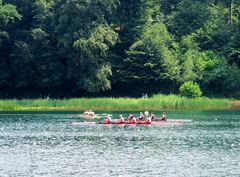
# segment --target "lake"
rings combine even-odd
[[[168,117],[180,119],[193,119],[192,123],[188,123],[180,125],[137,125],[133,126],[127,125],[122,126],[116,125],[73,125],[73,123],[86,120],[79,118],[76,112],[48,112],[35,114],[30,112],[22,113],[6,113],[2,112],[0,115],[0,177],[37,176],[87,176],[96,177],[100,176],[105,177],[109,176],[118,177],[149,177],[153,176],[174,177],[240,177],[240,110],[214,111],[167,111]],[[108,112],[117,117],[119,112]],[[159,116],[161,112],[156,112]],[[122,112],[126,114],[130,112]]]

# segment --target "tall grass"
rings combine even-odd
[[[19,100],[15,99],[9,100],[0,100],[0,110],[61,110],[83,110],[87,109],[100,110],[148,110],[171,109],[230,109],[232,105],[230,99],[225,99],[213,98],[209,99],[204,97],[196,99],[193,99],[182,97],[175,95],[165,95],[159,94],[149,98],[89,98],[84,98],[62,99],[23,99]]]

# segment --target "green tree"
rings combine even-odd
[[[179,59],[180,57],[180,65],[181,65],[180,69],[181,73],[179,79],[178,77],[178,82],[183,83],[187,81],[196,81],[198,77],[197,73],[196,72],[196,63],[199,57],[199,47],[195,40],[194,39],[194,34],[191,35],[183,36],[180,44],[181,48],[180,54],[181,52]]]
[[[79,80],[79,84],[82,84],[84,89],[90,92],[97,92],[101,90],[107,90],[111,88],[110,80],[107,78],[112,75],[111,67],[104,61],[106,57],[107,52],[110,46],[114,45],[117,39],[116,33],[107,25],[101,25],[94,29],[94,30],[90,36],[87,39],[81,38],[74,42],[75,49],[79,52],[78,59],[80,63],[81,71],[80,75],[82,80]]]
[[[161,11],[162,11],[164,15],[169,15],[174,12],[177,11],[177,8],[180,4],[181,2],[182,4],[183,0],[161,0],[160,5],[161,3]]]
[[[144,27],[147,21],[148,17],[148,12],[147,12],[149,5],[148,6],[149,1],[135,0],[120,0],[115,13],[113,23],[118,26],[120,27],[120,31],[118,31],[118,40],[115,46],[110,49],[110,52],[108,56],[108,60],[109,60],[112,66],[113,76],[111,77],[111,81],[116,90],[119,90],[120,93],[124,92],[125,91],[120,89],[125,87],[120,84],[120,82],[121,78],[119,78],[118,71],[125,67],[124,64],[124,59],[128,58],[127,57],[127,52],[132,45],[140,38],[144,30]]]
[[[33,17],[33,27],[31,31],[31,49],[34,61],[35,69],[36,73],[38,73],[38,76],[35,81],[38,88],[50,88],[52,89],[61,86],[64,79],[63,76],[64,71],[64,67],[58,55],[57,50],[56,44],[57,44],[56,38],[56,34],[54,31],[56,27],[56,18],[54,12],[54,5],[55,5],[53,0],[36,0],[33,6],[35,14]],[[39,52],[33,52],[37,50]]]
[[[17,20],[20,20],[21,18],[21,16],[17,11],[15,6],[11,4],[3,4],[2,0],[0,0],[0,46],[3,39],[9,38],[8,32],[6,31],[9,23],[13,23]]]
[[[10,24],[11,24],[18,20],[21,20],[21,16],[16,9],[16,8],[14,5],[6,3],[5,5],[2,1],[3,0],[0,0],[0,54],[0,87],[4,87],[8,88],[8,87],[12,86],[12,75],[10,67],[9,54],[9,46],[11,42],[10,40],[11,38],[10,32],[11,32],[9,28]]]
[[[191,81],[199,83],[205,94],[216,94],[230,96],[234,96],[234,91],[239,92],[240,44],[240,1],[234,0],[123,0],[41,0],[0,0],[0,89],[5,88],[10,91],[21,88],[30,91],[36,89],[43,95],[50,90],[60,89],[69,91],[70,96],[74,91],[77,95],[92,94],[112,94],[117,92],[126,95],[131,95],[130,91],[135,94],[159,92],[167,93],[177,91],[180,85],[186,82]],[[111,88],[112,92],[105,92]]]
[[[60,56],[66,58],[67,70],[67,79],[70,80],[73,87],[90,92],[97,92],[101,90],[111,89],[108,78],[111,74],[111,70],[109,65],[105,59],[110,46],[114,45],[117,40],[117,33],[115,33],[113,28],[110,27],[108,20],[113,13],[114,9],[117,4],[117,0],[109,0],[97,1],[99,0],[85,1],[70,0],[63,3],[58,11],[59,19],[59,23],[56,28],[57,33],[58,47]]]
[[[207,50],[209,51],[201,51],[198,45],[194,39],[196,34],[192,34],[194,35],[184,37],[181,44],[183,51],[185,50],[182,55],[181,60],[181,77],[179,77],[181,83],[188,81],[196,81],[199,83],[206,94],[225,94],[224,88],[228,81],[224,82],[222,81],[226,79],[226,73],[228,73],[229,67],[226,59],[221,55],[215,51]]]
[[[199,86],[196,82],[192,82],[191,81],[187,82],[184,82],[179,89],[181,97],[182,96],[193,98],[201,97],[202,96],[202,92]]]
[[[198,79],[197,79],[201,84],[206,93],[209,92],[214,95],[214,94],[223,93],[223,89],[226,85],[221,82],[222,79],[223,81],[226,76],[226,73],[228,69],[227,60],[222,56],[212,51],[206,51],[199,53],[198,59],[196,64],[197,68],[196,69],[196,73],[198,73]]]
[[[177,60],[173,57],[173,53],[170,49],[172,40],[170,35],[168,33],[166,28],[163,23],[159,22],[147,27],[145,32],[143,34],[143,38],[133,44],[128,52],[128,57],[124,61],[124,65],[123,69],[118,71],[119,77],[121,78],[121,82],[125,83],[128,87],[140,92],[148,92],[159,91],[160,88],[168,87],[171,85],[163,85],[169,82],[175,81],[178,76],[179,72],[178,64]]]
[[[220,4],[217,5],[210,8],[209,7],[210,13],[209,19],[205,22],[205,23],[203,27],[199,29],[196,33],[196,40],[199,44],[200,48],[205,49],[203,50],[209,49],[216,50],[220,52],[225,50],[226,45],[230,40],[231,32],[231,28],[228,23],[228,18],[227,13],[228,15],[228,9],[224,6]]]
[[[181,36],[190,34],[196,30],[203,26],[209,15],[208,4],[203,1],[199,1],[185,0],[177,6],[177,10],[172,12],[169,16],[168,19],[169,28],[172,33],[178,35],[176,36]]]
[[[34,69],[34,59],[31,51],[31,47],[28,43],[21,41],[16,41],[14,45],[14,50],[11,55],[12,55],[13,60],[11,62],[11,66],[13,74],[14,82],[14,87],[18,88],[16,89],[23,88],[28,88],[34,87],[36,83],[35,79],[37,79],[37,74]]]
[[[240,96],[240,68],[235,65],[229,65],[231,66],[227,66],[227,69],[223,78],[224,79],[218,80],[221,82],[221,86],[222,86],[221,90],[222,95],[226,96],[230,97],[228,96],[239,98]]]

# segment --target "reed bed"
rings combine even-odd
[[[103,98],[83,98],[61,99],[23,99],[19,100],[15,99],[4,100],[0,100],[0,110],[4,111],[17,110],[83,110],[87,109],[98,110],[148,110],[171,109],[231,109],[233,100],[224,98],[209,98],[203,97],[195,99],[187,98],[176,95],[167,95],[157,94],[152,97],[148,98],[113,98],[109,97]]]

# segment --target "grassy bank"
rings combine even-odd
[[[62,99],[24,99],[18,100],[14,99],[8,100],[0,100],[0,110],[4,111],[15,110],[76,110],[83,110],[87,109],[98,110],[148,110],[171,109],[228,109],[232,108],[233,104],[232,105],[233,100],[227,99],[213,99],[205,98],[191,99],[182,97],[175,95],[163,95],[159,94],[149,98],[144,99],[142,98],[84,98]]]

